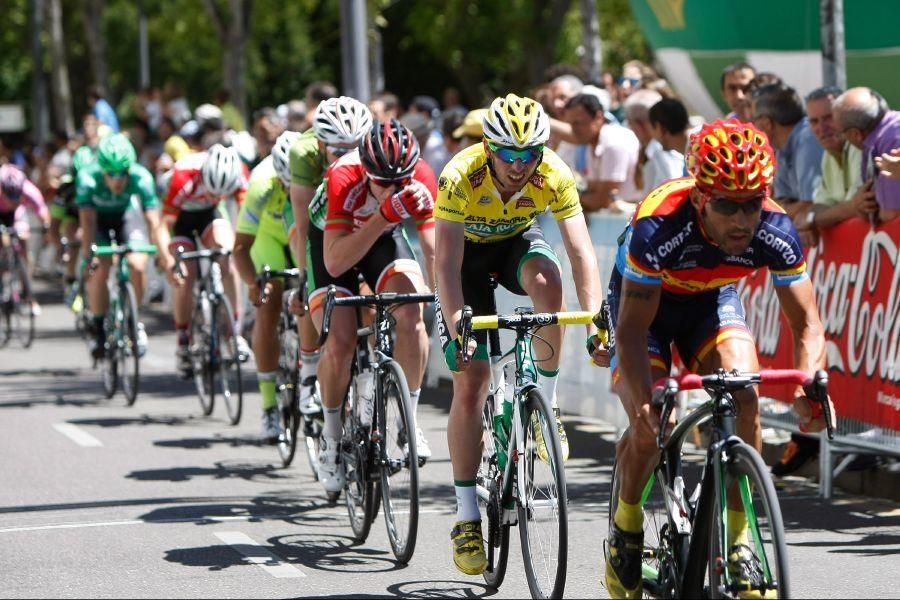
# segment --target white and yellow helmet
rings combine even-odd
[[[541,105],[533,99],[525,97],[519,97],[513,94],[509,94],[505,97],[498,97],[492,102],[483,122],[484,136],[487,140],[501,146],[520,148],[527,148],[546,143],[550,135],[549,120]]]

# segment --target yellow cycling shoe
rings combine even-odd
[[[544,462],[549,464],[549,458],[542,430],[539,423],[537,412],[532,413],[531,424],[539,458]],[[563,462],[567,462],[569,455],[569,446],[567,436],[563,425],[561,421],[559,408],[555,407],[553,410],[556,421],[558,435],[562,452],[562,458]]]
[[[738,591],[737,596],[742,599],[762,599],[777,598],[777,590],[768,589],[763,593],[760,589],[766,581],[760,561],[751,548],[744,544],[734,544],[730,550],[727,561],[727,566],[732,582],[745,588],[745,591]]]
[[[604,551],[606,561],[605,574],[606,587],[611,599],[636,599],[642,597],[642,573],[641,569],[643,546],[643,533],[632,533],[623,531],[613,523],[609,536],[606,541]]]
[[[451,532],[451,538],[453,545],[453,560],[458,570],[467,575],[481,575],[487,567],[487,561],[480,521],[458,521]]]

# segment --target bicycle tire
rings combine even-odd
[[[106,334],[107,344],[106,353],[100,361],[101,371],[105,396],[108,400],[113,397],[118,389],[119,381],[117,354],[117,339],[118,335],[115,314],[119,309],[117,298],[111,302],[103,322]]]
[[[370,475],[371,455],[368,429],[361,426],[355,411],[355,389],[356,381],[355,374],[348,388],[348,393],[344,406],[346,411],[342,433],[340,460],[344,462],[345,476],[344,498],[355,540],[360,544],[367,539],[374,517],[374,483]]]
[[[523,427],[524,431],[524,454],[518,458],[525,464],[521,467],[525,478],[524,487],[527,498],[517,498],[518,522],[523,559],[529,588],[533,598],[562,598],[566,580],[568,538],[567,517],[567,498],[565,474],[555,415],[539,389],[530,389],[527,394],[524,409]],[[542,460],[539,456],[531,422],[534,417],[540,425],[547,452],[547,461]],[[540,549],[549,547],[549,551],[539,555]],[[546,473],[541,474],[542,465],[547,465]],[[545,529],[549,535],[541,535]]]
[[[31,300],[30,291],[27,295],[24,289],[20,289],[18,296],[18,300],[14,305],[11,316],[16,325],[13,328],[19,341],[25,349],[30,348],[35,336],[35,316],[31,306]],[[29,283],[30,279],[25,266],[20,259],[16,261],[16,271],[18,276],[13,278],[16,288],[21,288],[23,280]],[[30,290],[30,282],[26,287]]]
[[[383,403],[378,412],[378,421],[382,436],[380,476],[381,496],[386,527],[391,548],[398,562],[406,565],[412,557],[416,547],[419,510],[419,491],[418,454],[416,446],[415,415],[412,414],[408,383],[401,367],[393,360],[388,360],[381,365],[378,375]]]
[[[214,381],[218,381],[218,385],[213,384],[213,394],[221,395],[224,401],[230,424],[237,425],[240,421],[242,414],[242,378],[241,361],[238,354],[236,338],[238,333],[235,326],[233,309],[227,296],[221,295],[214,304],[215,315],[214,322],[218,325],[215,332],[217,353]]]
[[[680,597],[676,590],[680,589],[677,567],[670,557],[677,554],[686,559],[688,539],[687,534],[672,533],[675,529],[666,510],[664,489],[658,474],[662,467],[657,467],[643,490],[642,497],[644,556],[642,568],[642,578],[645,595],[670,598]],[[613,468],[609,505],[608,530],[612,529],[620,492],[620,475],[618,461]]]
[[[296,409],[298,417],[294,424],[303,424],[303,432],[304,444],[308,461],[314,480],[318,480],[317,466],[318,462],[318,457],[321,445],[321,437],[324,427],[324,414],[320,406],[319,410],[316,414],[305,415],[299,414],[299,406]],[[316,389],[314,394],[318,395],[321,403],[321,397],[318,382],[315,383]],[[299,404],[299,392],[296,399]],[[295,440],[297,436],[297,430],[294,434]]]
[[[132,406],[136,401],[139,389],[140,369],[139,363],[140,358],[137,346],[138,316],[137,302],[133,286],[130,282],[126,282],[120,289],[120,299],[122,311],[121,330],[122,334],[120,344],[117,350],[122,387],[128,406]],[[122,293],[124,289],[124,298]]]
[[[761,575],[767,586],[777,585],[777,598],[790,598],[790,583],[787,553],[783,522],[775,488],[768,469],[757,451],[744,442],[736,442],[728,445],[725,451],[727,458],[724,467],[725,479],[723,489],[728,490],[731,484],[740,485],[741,480],[746,482],[746,494],[741,494],[742,503],[748,522],[748,532],[746,544],[757,558],[761,567]],[[738,598],[737,590],[727,590],[727,556],[732,551],[722,552],[722,540],[728,545],[726,528],[721,518],[723,500],[727,503],[720,489],[717,488],[710,530],[709,557],[707,566],[709,598]]]
[[[298,406],[299,398],[298,385],[299,376],[296,369],[286,372],[280,369],[277,389],[279,412],[281,424],[281,431],[278,441],[277,446],[283,467],[287,468],[291,465],[297,449],[297,436],[300,417]]]
[[[483,489],[487,497],[486,501],[480,493],[478,499],[480,511],[487,519],[487,531],[483,535],[489,564],[482,575],[486,585],[497,590],[505,578],[508,562],[510,526],[502,524],[502,513],[500,501],[501,490],[496,489],[498,474],[493,429],[492,398],[488,398],[483,407],[483,431],[482,458],[476,478],[476,485]],[[493,565],[490,564],[490,554],[493,548],[494,555]]]
[[[12,336],[12,328],[11,315],[12,305],[10,285],[9,283],[10,277],[9,271],[4,267],[0,274],[0,348],[6,347]]]
[[[212,307],[206,292],[201,289],[194,310],[191,323],[190,352],[192,367],[192,373],[203,416],[210,416],[214,408],[213,377],[213,371],[211,363],[211,343],[213,322]]]

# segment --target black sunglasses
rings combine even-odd
[[[750,199],[739,201],[727,198],[713,198],[709,200],[709,204],[712,209],[719,214],[726,216],[731,216],[735,214],[740,210],[746,215],[752,215],[761,212],[764,196],[758,196]]]

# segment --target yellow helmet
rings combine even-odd
[[[521,148],[527,148],[546,143],[549,138],[549,120],[541,105],[533,99],[525,97],[519,97],[513,94],[509,94],[505,97],[498,97],[493,101],[483,122],[485,139],[502,146]]]

